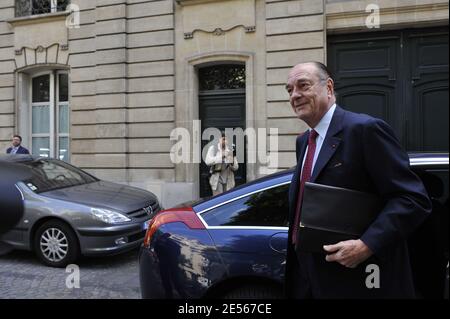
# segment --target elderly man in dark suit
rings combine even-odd
[[[22,137],[19,135],[14,135],[12,139],[12,147],[9,147],[7,150],[7,154],[29,154],[29,150],[22,146],[21,147]]]
[[[406,241],[407,237],[431,212],[431,204],[423,185],[419,178],[411,171],[407,154],[403,151],[391,128],[383,121],[366,115],[349,112],[336,105],[334,90],[334,83],[325,65],[317,62],[298,64],[290,71],[286,88],[290,98],[291,105],[298,118],[306,122],[310,129],[298,137],[296,143],[297,166],[290,188],[290,223],[286,278],[288,296],[298,298],[411,298],[415,296]],[[309,253],[298,250],[297,237],[303,187],[307,181],[327,185],[351,189],[378,194],[384,202],[384,206],[375,220],[359,239],[340,242],[323,247],[323,253]],[[367,286],[367,279],[370,274],[367,270],[367,265],[375,265],[379,271],[379,286]],[[335,214],[339,214],[338,206]]]

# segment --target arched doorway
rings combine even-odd
[[[199,117],[201,121],[201,132],[210,127],[222,130],[229,128],[235,129],[238,128],[246,129],[246,89],[245,64],[219,64],[215,65],[199,68],[198,72],[199,86]],[[212,195],[209,183],[209,169],[202,160],[199,171],[200,177],[200,197],[207,197]],[[238,171],[235,174],[236,186],[246,182],[246,163],[240,163]],[[205,145],[210,141],[202,141],[202,150]]]

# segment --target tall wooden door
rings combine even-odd
[[[394,31],[329,37],[328,65],[335,79],[335,85],[338,96],[338,104],[351,111],[368,114],[383,119],[392,126],[404,148],[409,151],[440,151],[448,152],[449,147],[448,132],[449,123],[448,114],[448,27]]]

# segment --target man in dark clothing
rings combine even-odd
[[[8,154],[29,154],[29,150],[22,146],[21,145],[22,139],[20,135],[14,135],[12,139],[12,147],[9,147],[6,152]]]
[[[402,149],[391,128],[384,121],[366,115],[349,112],[336,105],[336,98],[334,92],[334,83],[325,65],[316,62],[298,64],[290,72],[286,86],[292,107],[297,116],[309,126],[309,130],[297,138],[296,145],[297,167],[290,186],[290,222],[286,279],[288,296],[298,298],[414,298],[414,289],[406,239],[425,219],[431,213],[431,204],[422,182],[410,169],[408,156]],[[321,184],[352,189],[379,195],[384,202],[384,206],[374,221],[359,239],[332,243],[323,247],[323,253],[310,253],[299,251],[297,243],[297,237],[302,195],[304,186],[307,181]],[[368,285],[367,280],[374,268],[379,270],[378,286]],[[339,214],[338,206],[335,214]]]

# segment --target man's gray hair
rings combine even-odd
[[[331,72],[326,65],[320,62],[314,61],[310,62],[307,62],[316,66],[320,80],[324,81],[328,79],[329,78],[333,79],[332,73]]]
[[[317,74],[320,80],[321,81],[325,81],[329,78],[330,78],[334,80],[331,72],[328,67],[324,64],[320,62],[316,61],[312,61],[308,62],[305,63],[309,63],[312,64],[316,67],[317,71]],[[339,95],[338,94],[335,90],[334,92],[334,96],[336,97]]]

